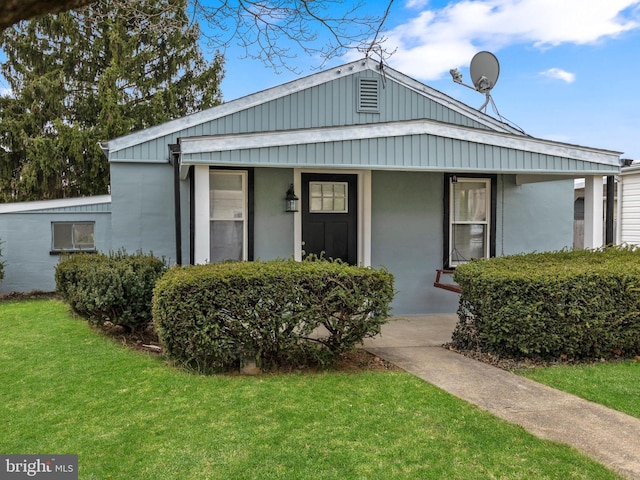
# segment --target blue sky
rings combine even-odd
[[[640,159],[640,1],[612,0],[473,0],[451,1],[395,0],[385,26],[388,50],[398,49],[387,61],[388,65],[476,108],[483,104],[485,96],[452,82],[449,70],[458,67],[466,83],[471,83],[468,68],[474,53],[485,50],[493,52],[500,61],[500,77],[491,95],[500,113],[532,136],[592,147],[624,152],[623,158]],[[226,52],[226,76],[222,84],[223,97],[227,101],[313,73],[321,61],[301,53],[289,64],[301,71],[300,75],[285,71],[278,74],[257,61],[239,58],[239,52],[229,48]],[[382,15],[388,4],[388,0],[366,0],[366,11]],[[358,58],[352,54],[330,62],[327,66],[335,66]],[[487,112],[495,115],[490,107]]]
[[[394,0],[385,26],[386,49],[396,51],[387,61],[388,65],[476,108],[483,104],[485,96],[452,82],[449,70],[458,67],[465,83],[471,84],[468,67],[475,53],[485,50],[493,52],[500,61],[500,77],[491,94],[499,113],[532,136],[574,144],[623,152],[622,158],[640,158],[640,0]],[[229,101],[316,72],[322,61],[300,52],[288,64],[301,73],[295,74],[286,70],[278,73],[256,60],[242,58],[244,52],[229,47],[226,52],[226,75],[221,86],[224,100]],[[365,0],[364,12],[381,16],[389,4],[388,0]],[[352,53],[328,62],[325,68],[352,61],[359,56]],[[6,81],[0,77],[0,91],[7,91]],[[358,0],[344,0],[345,7],[355,4]],[[487,112],[495,116],[490,107]]]

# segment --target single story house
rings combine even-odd
[[[311,253],[366,266],[384,266],[395,275],[397,294],[392,307],[395,314],[454,312],[459,296],[434,286],[436,271],[474,258],[572,247],[573,237],[574,178],[585,178],[585,246],[599,246],[602,236],[602,176],[620,174],[620,153],[534,138],[389,67],[365,58],[106,142],[102,147],[110,162],[111,196],[0,206],[0,236],[7,267],[1,291],[53,289],[53,269],[61,250],[118,249],[151,251],[179,264],[237,260],[289,258],[300,260]],[[295,208],[286,208],[286,198],[297,199]]]

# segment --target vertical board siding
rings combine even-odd
[[[429,119],[463,126],[486,129],[483,125],[428,98],[423,95],[387,78],[382,78],[376,72],[366,71],[344,77],[272,100],[196,126],[112,153],[112,160],[143,161],[153,161],[161,163],[169,160],[167,145],[177,143],[179,138],[208,135],[235,134],[368,124],[408,120]],[[357,80],[362,77],[367,78],[378,78],[380,82],[379,113],[368,113],[358,112]]]
[[[298,166],[316,167],[325,166],[446,171],[486,171],[518,173],[525,171],[542,171],[564,173],[570,171],[603,171],[607,169],[606,165],[528,152],[523,152],[512,149],[429,135],[409,135],[403,136],[279,146],[241,150],[184,154],[183,161],[187,163],[256,166]]]

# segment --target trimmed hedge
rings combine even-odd
[[[195,266],[175,267],[169,270],[156,286],[153,301],[153,317],[160,340],[170,358],[187,367],[205,373],[241,367],[246,361],[254,360],[263,370],[310,365],[328,365],[341,353],[351,349],[365,338],[376,335],[388,318],[389,305],[393,297],[393,276],[386,271],[350,266],[340,262],[279,260],[266,262],[221,263]],[[320,328],[324,330],[320,335],[313,335]]]
[[[56,290],[70,305],[75,312],[99,324],[107,321],[132,329],[144,328],[151,321],[152,293],[156,282],[168,268],[163,259],[139,252],[135,254],[127,254],[123,251],[106,254],[98,253],[94,254],[84,253],[63,256],[55,271]]]
[[[599,251],[579,250],[529,254],[473,261],[458,267],[453,277],[462,289],[458,313],[459,321],[453,334],[453,346],[465,350],[478,350],[502,356],[517,358],[527,357],[587,359],[620,356],[632,356],[640,354],[640,250],[610,247]]]

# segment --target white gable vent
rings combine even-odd
[[[379,81],[375,78],[358,78],[358,112],[369,113],[379,113]]]

